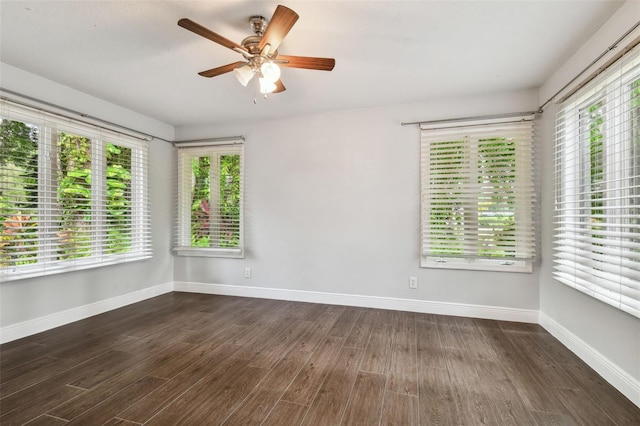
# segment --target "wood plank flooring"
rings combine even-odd
[[[25,424],[38,425],[376,425],[640,425],[640,410],[538,325],[305,303],[182,293],[171,293],[0,346],[0,423],[4,426]]]

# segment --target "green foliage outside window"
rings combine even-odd
[[[240,155],[235,154],[210,157],[196,157],[191,159],[192,181],[191,212],[191,247],[216,247],[225,248],[238,247],[240,243]]]
[[[211,160],[209,156],[192,158],[191,165],[193,176],[192,202],[191,213],[191,246],[198,247],[210,247],[210,220],[211,208],[210,204],[211,188]]]
[[[590,236],[595,239],[606,239],[603,235],[597,232],[605,229],[601,224],[605,223],[604,204],[604,163],[605,158],[604,145],[604,117],[602,112],[603,102],[599,101],[587,107],[588,121],[588,156],[588,183],[589,187],[587,191],[589,199],[585,200],[583,204],[586,208],[588,219],[587,227],[595,232]],[[597,254],[603,254],[600,248],[604,245],[600,243],[592,243],[592,251]],[[594,270],[601,271],[602,269],[594,266]],[[593,262],[600,262],[596,258]]]
[[[219,192],[220,206],[220,234],[219,247],[238,247],[240,243],[240,232],[239,228],[240,218],[240,155],[222,155],[220,158],[220,188]]]
[[[632,176],[630,184],[632,193],[631,204],[632,203],[630,224],[636,226],[636,228],[632,228],[630,232],[640,233],[640,80],[636,80],[631,85],[631,112],[631,137],[632,141],[631,152],[631,164]]]
[[[432,242],[431,254],[437,256],[449,256],[462,255],[464,250],[465,221],[468,220],[469,210],[465,208],[463,197],[468,178],[465,174],[466,148],[467,141],[440,141],[431,143],[430,149],[433,157],[444,154],[447,158],[447,164],[433,164],[430,173],[431,203],[429,228]],[[452,204],[447,201],[439,200],[439,196],[458,198],[460,199]],[[443,173],[438,169],[443,166],[448,167],[447,172]]]
[[[597,224],[603,223],[603,208],[604,188],[604,135],[603,128],[604,118],[602,112],[602,100],[588,107],[589,121],[589,181],[591,194],[589,202],[590,220],[593,229],[601,229]]]
[[[480,139],[478,149],[478,183],[482,188],[486,188],[478,197],[478,237],[479,255],[483,257],[512,257],[514,248],[515,220],[515,207],[514,189],[516,182],[516,147],[514,139],[504,138],[494,138],[492,139]]]
[[[57,248],[58,259],[65,260],[91,256],[91,199],[92,195],[91,182],[91,139],[80,136],[60,132],[57,145],[58,149],[57,180],[58,184],[57,193],[57,199],[60,212],[57,218],[58,230],[56,234],[58,243]]]
[[[516,176],[516,148],[514,139],[504,138],[478,139],[477,148],[477,158],[474,164],[469,165],[469,144],[474,142],[462,140],[432,142],[430,148],[432,157],[437,158],[442,155],[444,159],[433,163],[430,172],[430,229],[432,245],[430,253],[434,256],[464,256],[465,246],[475,245],[474,251],[481,257],[513,257],[513,237],[515,229],[515,199],[513,195]],[[475,202],[464,198],[470,195],[465,193],[471,182],[468,171],[470,167],[474,168],[478,186],[483,189],[475,196]],[[477,220],[477,233],[464,228]],[[439,196],[447,199],[440,201]],[[473,236],[465,234],[473,232]]]
[[[123,253],[131,250],[132,225],[131,186],[131,167],[132,149],[112,144],[106,143],[106,158],[107,162],[106,175],[107,201],[107,236],[106,253]]]
[[[588,187],[589,198],[583,202],[588,222],[586,226],[594,232],[591,238],[604,240],[608,238],[599,231],[606,231],[606,219],[609,214],[605,209],[605,172],[605,131],[604,127],[605,117],[603,113],[603,101],[598,101],[586,107],[588,128]],[[630,160],[629,178],[630,204],[628,224],[636,226],[640,225],[640,79],[630,84],[630,118],[631,128],[630,134],[631,142],[628,153]],[[593,248],[593,252],[599,254],[606,254],[599,249]],[[631,227],[630,232],[640,233],[640,229]],[[592,243],[593,247],[601,247],[606,244]]]
[[[131,161],[132,149],[109,143],[104,143],[106,166],[100,169],[104,172],[106,210],[101,213],[96,203],[97,194],[92,186],[92,173],[96,168],[92,154],[92,140],[83,136],[60,132],[56,144],[57,156],[55,180],[57,187],[56,193],[57,209],[52,209],[54,205],[43,206],[55,213],[55,252],[59,261],[92,256],[92,238],[101,232],[105,233],[102,249],[108,254],[131,251]],[[38,247],[38,131],[37,127],[16,121],[3,120],[0,129],[0,222],[0,268],[35,263]]]
[[[92,232],[98,225],[91,210],[93,193],[92,188],[91,139],[66,133],[60,133],[58,145],[58,201],[61,213],[58,218],[58,255],[61,260],[78,258],[90,256]],[[127,252],[131,247],[131,149],[106,142],[106,173],[105,177],[106,187],[106,243],[104,249],[109,254]]]
[[[37,210],[37,190],[38,168],[38,128],[21,122],[2,119],[0,126],[0,178],[0,267],[16,266],[35,263],[37,252],[37,227],[38,223]]]

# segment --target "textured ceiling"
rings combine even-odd
[[[189,18],[238,43],[251,33],[247,21],[252,14],[270,17],[279,2],[258,1],[0,1],[0,61],[176,126],[232,121],[247,118],[271,118],[314,112],[413,102],[446,96],[470,95],[540,87],[553,71],[607,20],[623,2],[617,1],[296,1],[282,2],[301,16],[279,49],[280,54],[336,58],[336,68],[331,72],[284,68],[282,78],[288,90],[254,104],[254,86],[242,87],[230,73],[210,79],[197,76],[197,72],[240,60],[242,56],[177,26],[178,18]]]

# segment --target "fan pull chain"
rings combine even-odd
[[[254,105],[257,105],[257,93],[259,90],[259,82],[257,77],[254,77],[254,97],[253,101]]]
[[[255,80],[254,87],[254,96],[253,101],[254,105],[258,103],[257,98],[257,93],[260,92],[260,85],[259,80],[257,77],[253,79]],[[268,93],[264,93],[262,97],[266,100],[268,100]]]

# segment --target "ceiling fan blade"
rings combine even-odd
[[[278,93],[282,92],[286,90],[286,88],[280,79],[275,82],[276,88],[272,93]]]
[[[292,10],[282,5],[278,5],[258,46],[261,52],[268,43],[270,46],[269,52],[271,53],[276,50],[300,16]]]
[[[227,73],[233,71],[237,67],[246,63],[244,62],[240,61],[236,62],[215,68],[200,72],[198,74],[204,77],[212,77]]]
[[[191,20],[187,18],[183,18],[178,21],[178,25],[192,32],[208,39],[214,42],[230,49],[235,50],[239,49],[246,52],[246,49],[240,45],[210,30]]]
[[[335,63],[335,59],[331,58],[324,58],[310,57],[296,56],[278,55],[275,61],[280,67],[286,67],[330,71],[334,69]],[[284,61],[286,62],[279,62]]]

